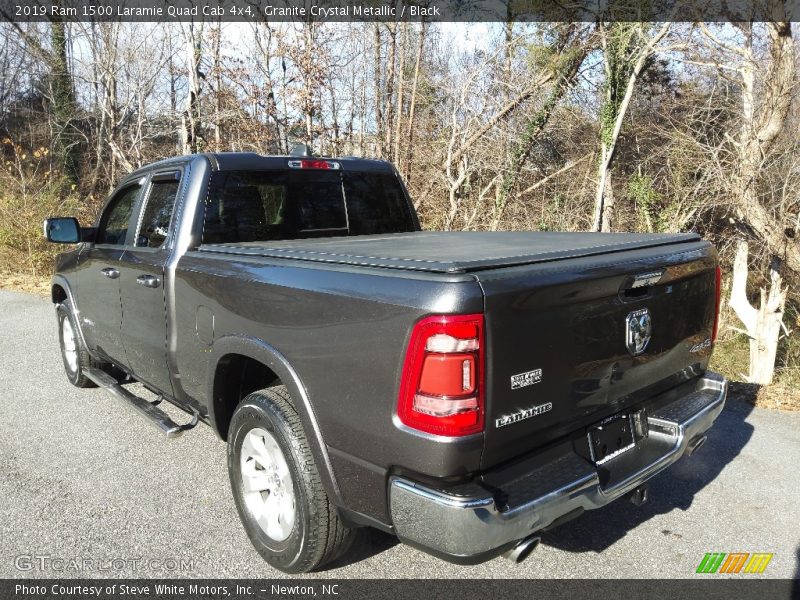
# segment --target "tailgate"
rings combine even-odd
[[[706,241],[687,243],[478,273],[485,295],[487,350],[485,448],[481,467],[485,469],[524,454],[630,406],[703,372],[710,356],[715,309],[716,251]],[[650,328],[650,336],[645,349],[640,349]]]

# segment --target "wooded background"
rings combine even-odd
[[[296,142],[306,142],[322,155],[376,157],[393,161],[404,178],[426,229],[698,232],[717,245],[723,264],[725,292],[736,312],[727,310],[717,366],[732,376],[767,384],[777,363],[779,380],[796,388],[799,351],[794,345],[800,266],[800,145],[796,50],[791,23],[781,21],[782,2],[769,0],[775,23],[496,23],[492,24],[372,23],[82,23],[0,24],[0,271],[8,277],[48,278],[55,250],[42,242],[41,221],[45,216],[75,214],[88,225],[121,174],[159,158],[202,151],[253,151],[265,154],[286,153]]]

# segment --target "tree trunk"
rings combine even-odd
[[[503,70],[501,84],[501,96],[503,105],[507,104],[511,101],[513,93],[513,83],[517,80],[514,76],[513,70],[514,48],[516,45],[514,42],[514,18],[512,2],[508,2],[506,9],[506,21],[503,25]],[[501,134],[500,138],[501,142],[500,153],[502,157],[509,157],[513,162],[512,149],[512,140],[514,136],[509,131],[508,123],[503,123],[501,129]],[[498,206],[498,200],[500,197],[500,193],[496,192],[495,201],[495,206]],[[505,188],[501,184],[501,190]]]
[[[304,34],[304,59],[303,63],[304,83],[303,108],[306,132],[306,143],[309,147],[313,147],[314,141],[314,130],[313,126],[314,114],[314,101],[315,93],[313,77],[313,67],[314,53],[316,41],[316,24],[312,22],[307,22],[303,24]]]
[[[202,22],[198,24],[191,22],[187,25],[186,38],[188,61],[188,90],[186,107],[183,114],[183,141],[183,154],[192,154],[198,152],[198,138],[201,115],[200,99],[201,89],[201,77],[200,68],[202,56]]]
[[[399,47],[399,58],[398,81],[396,111],[394,137],[394,146],[392,155],[397,169],[402,171],[401,158],[401,135],[403,116],[403,109],[405,89],[405,81],[406,51],[408,39],[408,22],[403,22],[402,31]]]
[[[496,198],[491,225],[491,230],[497,230],[508,202],[514,197],[513,193],[518,179],[524,165],[563,96],[571,88],[579,69],[591,47],[579,39],[574,46],[564,49],[562,44],[558,44],[556,48],[560,57],[566,56],[566,60],[560,61],[560,70],[555,74],[557,78],[552,91],[541,107],[526,123],[522,138],[512,151],[510,167],[503,176],[499,191]]]
[[[612,183],[612,174],[610,168],[609,168],[604,177],[604,182],[602,207],[601,232],[610,232],[613,230],[614,222],[614,197]]]
[[[412,156],[413,140],[415,120],[415,112],[417,100],[418,86],[420,76],[422,57],[424,46],[426,24],[423,22],[420,28],[416,55],[415,60],[414,72],[407,123],[406,136],[406,153],[404,163],[404,173],[406,184],[410,185],[412,174]]]
[[[367,73],[365,72],[363,76],[361,89],[360,106],[359,145],[359,150],[358,155],[362,157],[366,155],[365,136],[365,130],[367,119],[368,108],[367,99]]]
[[[383,119],[382,104],[381,65],[381,38],[380,23],[375,23],[374,28],[374,52],[373,79],[375,110],[374,121],[375,119],[375,148],[374,152],[376,158],[382,158],[383,153],[382,146],[382,136],[383,132],[382,127]]]
[[[782,258],[786,266],[796,273],[800,273],[800,248],[798,241],[785,235],[783,223],[768,211],[759,200],[757,186],[764,159],[772,148],[780,132],[784,130],[791,103],[796,68],[791,24],[787,22],[764,23],[769,33],[769,60],[760,91],[761,97],[757,103],[755,69],[760,63],[753,51],[751,26],[744,24],[740,25],[745,37],[744,55],[745,59],[741,69],[742,117],[739,144],[739,191],[735,198],[736,207],[739,218],[746,223],[765,244],[771,253]]]
[[[750,360],[747,382],[764,385],[772,383],[781,328],[786,298],[786,290],[782,288],[782,281],[775,261],[770,266],[770,290],[760,288],[760,304],[758,309],[752,306],[747,298],[748,246],[747,242],[739,242],[734,265],[733,277],[729,304],[745,327],[745,332],[750,339]]]
[[[68,57],[68,39],[65,22],[58,17],[54,17],[51,21],[51,42],[52,46],[51,61],[51,83],[55,132],[55,143],[59,161],[65,176],[70,183],[77,185],[79,181],[79,144],[74,127],[75,111],[75,94],[72,76],[69,68]]]
[[[221,49],[222,31],[222,27],[221,20],[218,18],[214,41],[214,80],[215,84],[214,113],[214,120],[215,130],[214,134],[215,148],[215,152],[219,152],[222,150],[221,133],[221,105],[222,83]]]
[[[471,149],[473,145],[487,133],[492,130],[500,123],[509,118],[513,113],[536,93],[540,91],[542,86],[546,85],[552,81],[555,75],[552,70],[547,70],[534,80],[529,87],[524,90],[505,105],[495,114],[484,123],[461,144],[459,148],[448,154],[447,160],[451,162],[457,162]]]
[[[625,36],[624,28],[632,26],[626,23],[616,23],[612,25],[613,29],[608,32],[601,26],[604,53],[604,63],[606,75],[606,95],[600,117],[601,160],[599,165],[593,223],[593,231],[611,231],[611,224],[603,222],[604,216],[613,214],[613,207],[605,207],[606,202],[613,203],[613,196],[606,197],[606,193],[611,190],[610,177],[616,146],[628,108],[632,98],[636,83],[649,57],[653,54],[655,45],[666,35],[671,25],[668,21],[662,25],[655,35],[642,45],[634,57],[629,54],[630,50],[627,46],[636,42],[609,39],[611,35]],[[643,26],[639,24],[631,35],[644,35]],[[620,96],[622,90],[620,85],[623,80],[627,80],[624,90],[624,95]]]
[[[178,110],[176,81],[178,76],[174,61],[174,56],[172,42],[170,40],[170,56],[168,64],[170,96],[170,113],[169,117],[173,128],[173,133],[180,131],[179,123],[177,118]],[[178,152],[183,151],[182,135],[176,135],[176,141],[175,145]]]
[[[388,159],[393,160],[392,153],[392,134],[394,122],[394,88],[396,73],[397,28],[397,23],[387,23],[387,28],[389,32],[389,53],[387,59],[387,71],[385,87],[385,113],[384,136],[385,134],[384,146]]]
[[[329,79],[328,84],[328,90],[330,97],[332,121],[332,134],[332,156],[340,156],[340,127],[338,115],[337,101],[333,79]]]
[[[128,162],[119,158],[124,155],[120,149],[125,112],[120,105],[118,90],[119,46],[120,23],[98,23],[94,31],[94,38],[92,43],[94,63],[97,75],[98,107],[101,114],[100,125],[98,129],[98,159],[104,161],[103,166],[107,168],[108,186],[109,190],[114,186],[118,164],[127,169]],[[111,154],[106,158],[106,151],[111,149]]]

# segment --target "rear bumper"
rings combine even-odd
[[[649,436],[638,443],[636,448],[597,467],[573,452],[567,453],[508,483],[502,490],[490,492],[474,485],[468,492],[436,490],[405,478],[395,477],[390,480],[390,510],[396,533],[401,540],[449,560],[470,563],[490,558],[570,514],[601,507],[635,489],[697,447],[723,408],[727,392],[727,381],[720,375],[708,372],[687,393],[653,411],[648,417]],[[498,506],[497,497],[503,497],[503,506]]]

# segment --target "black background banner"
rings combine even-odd
[[[59,19],[70,22],[87,21],[123,21],[162,22],[198,20],[202,19],[229,22],[303,22],[393,21],[430,22],[503,22],[509,20],[521,22],[544,21],[645,21],[649,22],[678,21],[800,21],[800,0],[625,0],[294,0],[0,0],[0,21],[37,22]]]
[[[80,579],[0,580],[0,597],[22,599],[133,599],[162,598],[168,600],[198,599],[211,600],[233,599],[238,600],[308,599],[353,600],[405,599],[486,600],[584,599],[609,598],[630,600],[640,598],[658,599],[697,598],[704,600],[731,600],[740,598],[777,599],[800,598],[799,581],[749,578],[720,579],[716,576],[699,575],[693,579],[666,580],[476,580],[360,580],[310,579],[260,580],[210,580]]]

